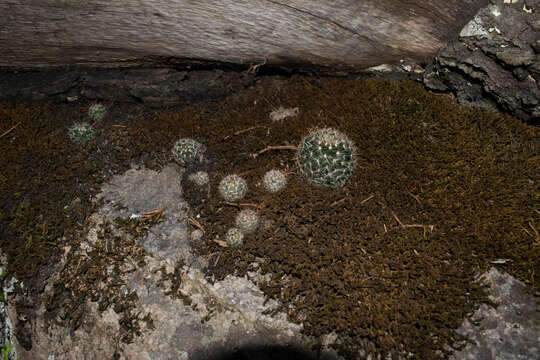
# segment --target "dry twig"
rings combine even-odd
[[[250,131],[254,129],[260,128],[264,128],[264,126],[251,126],[251,127],[241,130],[237,131],[232,134],[228,135],[222,139],[225,140],[233,136],[236,136],[246,132]]]
[[[535,227],[533,223],[530,220],[528,223],[530,227],[534,232],[536,236],[536,241],[535,239],[534,245],[539,246],[540,246],[540,235],[538,231]]]
[[[262,206],[252,203],[241,203],[227,202],[223,202],[226,204],[232,206],[238,207],[247,206],[254,207],[258,209]]]
[[[349,199],[349,197],[345,197],[332,203],[330,206],[335,206]],[[374,197],[376,195],[371,194],[370,196],[360,202],[360,204],[364,204],[365,203]]]
[[[263,153],[267,151],[274,150],[295,150],[299,149],[295,146],[293,145],[283,145],[279,146],[268,146],[257,153],[251,155],[254,157],[256,157]]]
[[[6,131],[2,134],[0,135],[0,139],[1,138],[6,135],[8,134],[18,126],[21,122],[20,120],[19,122]]]
[[[244,72],[248,74],[256,74],[258,71],[259,67],[260,67],[266,64],[267,60],[266,58],[265,58],[263,63],[257,64],[253,64],[255,65],[250,66],[250,68],[245,71]]]
[[[405,224],[399,219],[395,213],[396,212],[391,211],[392,216],[393,216],[400,226],[404,228],[413,228],[411,227],[423,228],[425,233],[425,230],[428,229],[432,232],[434,228],[434,225],[414,224]]]
[[[193,225],[199,229],[204,232],[205,231],[202,225],[196,220],[192,217],[188,217],[188,222]]]
[[[337,205],[343,202],[349,198],[346,197],[344,198],[343,198],[332,203],[330,206],[332,206],[332,207]]]
[[[418,195],[415,195],[410,192],[407,193],[416,200],[419,204],[421,203],[420,198]]]
[[[360,204],[363,204],[372,199],[372,198],[376,195],[372,194],[370,196],[360,202]]]
[[[142,214],[142,218],[147,221],[158,220],[162,215],[164,211],[167,207],[164,207],[164,208],[157,210],[150,211]]]

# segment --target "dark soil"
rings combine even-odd
[[[263,272],[273,276],[263,289],[268,295],[280,299],[291,320],[304,322],[305,333],[316,336],[337,332],[341,341],[337,346],[341,353],[350,357],[362,346],[373,352],[398,354],[407,351],[422,359],[436,358],[439,350],[458,339],[454,332],[465,316],[487,299],[483,290],[473,279],[496,259],[510,259],[499,267],[531,285],[531,290],[540,290],[538,183],[538,129],[507,116],[457,106],[452,98],[428,93],[419,85],[408,81],[392,82],[382,80],[326,81],[294,76],[287,80],[262,79],[257,85],[222,100],[149,111],[135,105],[107,104],[110,113],[96,125],[96,138],[83,147],[71,144],[66,129],[76,121],[87,121],[88,104],[4,101],[0,103],[0,245],[7,258],[9,272],[25,282],[31,293],[25,297],[36,301],[63,248],[78,245],[77,235],[94,209],[92,198],[102,182],[136,162],[155,169],[170,161],[173,142],[181,137],[193,137],[208,146],[210,193],[185,182],[185,198],[207,234],[198,251],[210,259],[209,278],[220,279],[231,273],[243,276],[258,261]],[[333,126],[348,135],[358,149],[358,168],[346,187],[334,190],[313,186],[297,175],[293,150],[273,150],[252,156],[269,145],[296,145],[311,128]],[[257,209],[265,224],[259,232],[246,236],[243,248],[230,249],[216,243],[232,225],[239,206]],[[230,172],[243,176],[249,184],[248,196],[238,205],[224,204],[217,191],[217,183]],[[275,195],[266,194],[260,184],[265,172],[276,167],[289,172],[287,187]],[[267,115],[278,106],[300,108],[299,115],[273,123]],[[66,290],[48,306],[52,312],[73,301]],[[16,334],[24,347],[32,348],[24,323]],[[26,303],[20,305],[30,322],[38,303]],[[67,312],[66,325],[73,325]]]

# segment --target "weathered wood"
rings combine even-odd
[[[151,56],[220,61],[241,64],[267,63],[272,64],[302,63],[340,68],[362,68],[405,58],[420,59],[432,55],[470,19],[488,0],[435,0],[431,1],[367,0],[197,0],[124,0],[120,1],[100,0],[1,0],[0,5],[0,66],[33,67],[67,65],[114,66],[142,64]]]

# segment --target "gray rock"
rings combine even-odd
[[[487,30],[484,28],[482,19],[480,17],[476,16],[469,22],[464,26],[459,35],[461,37],[468,37],[472,36],[483,37],[489,38],[490,36]]]
[[[515,76],[518,81],[524,81],[529,75],[528,71],[521,67],[516,67],[513,71],[514,76]]]
[[[123,174],[112,179],[110,183],[105,185],[97,199],[104,199],[109,202],[110,218],[120,217],[124,218],[140,216],[145,213],[155,210],[164,209],[162,221],[153,227],[151,232],[141,240],[141,246],[146,249],[149,253],[164,259],[173,264],[181,259],[187,262],[195,261],[191,255],[187,232],[186,214],[185,210],[186,204],[182,199],[182,190],[181,186],[182,170],[174,164],[164,168],[161,172],[145,169],[132,169]],[[110,205],[122,205],[123,209],[111,211]]]
[[[149,106],[159,106],[175,104],[181,101],[202,101],[219,98],[253,83],[254,79],[248,75],[217,70],[213,71],[183,71],[167,68],[133,68],[106,69],[77,67],[73,68],[35,69],[31,70],[15,71],[0,69],[0,98],[15,98],[19,100],[41,100],[45,99],[60,100],[71,102],[77,99],[105,99],[111,101],[143,103]]]
[[[531,1],[526,4],[536,10],[530,12],[525,11],[523,2],[506,3],[502,0],[492,0],[488,6],[480,10],[473,20],[461,31],[460,38],[453,41],[439,51],[433,63],[428,66],[423,76],[423,82],[430,89],[441,91],[453,91],[460,103],[496,110],[501,109],[528,122],[534,123],[539,120],[537,106],[540,100],[537,51],[538,51],[538,30],[537,26],[540,22],[540,1]]]
[[[467,337],[472,341],[461,350],[454,353],[451,359],[460,360],[494,359],[517,360],[531,360],[540,358],[540,313],[536,309],[536,302],[534,296],[525,293],[525,284],[509,275],[492,268],[480,278],[490,286],[490,299],[497,305],[496,309],[483,303],[470,319],[466,319],[458,329],[458,333]]]
[[[536,54],[540,53],[540,40],[536,40],[532,45],[533,48]]]
[[[535,58],[534,52],[530,48],[510,47],[505,47],[495,52],[496,57],[508,65],[516,67],[519,66],[526,66],[531,65]]]
[[[137,270],[121,273],[123,285],[118,288],[118,292],[137,294],[135,314],[150,314],[153,326],[141,319],[135,320],[141,330],[132,343],[127,344],[120,341],[122,333],[121,316],[110,307],[100,312],[97,303],[87,300],[82,325],[76,329],[63,327],[48,319],[43,305],[32,327],[33,346],[30,352],[17,345],[20,360],[109,359],[114,358],[130,360],[146,359],[161,360],[205,360],[214,358],[218,354],[231,354],[237,349],[259,349],[269,347],[308,349],[309,360],[314,355],[310,350],[316,341],[301,334],[302,325],[290,323],[284,313],[272,313],[280,304],[276,301],[267,299],[256,284],[264,278],[257,273],[243,278],[230,275],[223,280],[209,283],[201,271],[209,260],[193,255],[186,222],[187,218],[180,182],[183,169],[173,164],[158,172],[142,168],[133,168],[111,180],[96,198],[104,203],[88,220],[88,234],[78,249],[66,251],[60,267],[71,257],[87,253],[96,247],[100,225],[117,217],[128,218],[155,209],[165,208],[163,221],[154,225],[139,244],[148,252],[144,265],[136,265],[126,259],[126,267]],[[59,270],[49,281],[44,296],[49,297],[60,274]],[[185,264],[179,277],[167,277],[175,272],[179,262]],[[331,349],[324,354],[324,359],[340,359]],[[97,287],[104,287],[108,284],[98,283]]]

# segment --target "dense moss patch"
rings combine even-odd
[[[92,200],[102,181],[136,162],[155,168],[172,160],[170,149],[179,137],[193,138],[207,146],[205,169],[210,176],[210,187],[199,187],[185,180],[185,195],[193,213],[205,230],[205,240],[197,250],[209,259],[208,278],[220,279],[230,273],[245,274],[257,262],[262,272],[272,276],[263,289],[268,295],[280,299],[292,320],[304,322],[305,332],[316,337],[336,331],[341,342],[335,346],[344,354],[353,354],[361,347],[380,353],[409,351],[419,358],[434,358],[444,345],[458,340],[453,331],[480,302],[488,300],[474,277],[494,264],[525,281],[532,290],[540,290],[538,183],[538,130],[507,116],[457,106],[451,98],[426,92],[420,85],[410,82],[391,82],[382,80],[328,81],[297,77],[286,80],[262,79],[259,85],[218,102],[182,106],[153,113],[111,105],[108,118],[113,120],[96,124],[96,137],[83,147],[71,144],[66,131],[73,122],[86,120],[88,107],[72,104],[0,102],[0,135],[13,127],[0,141],[0,246],[8,258],[9,270],[38,295],[48,274],[38,269],[52,269],[66,246],[78,247],[86,218],[95,210]],[[294,150],[259,151],[269,146],[295,147],[312,128],[334,127],[348,136],[357,148],[357,170],[344,187],[333,190],[309,184],[298,175]],[[82,299],[73,298],[68,291],[61,291],[65,285],[84,286],[92,297],[91,283],[110,280],[112,297],[116,276],[101,270],[132,254],[111,252],[106,245],[119,240],[129,250],[128,238],[117,239],[104,229],[102,241],[106,247],[97,247],[87,260],[100,266],[87,265],[83,273],[73,259],[63,267],[68,274],[48,303],[51,313],[70,304],[75,311],[65,311],[65,323],[76,327],[84,313],[77,305]],[[223,248],[215,240],[222,240],[241,208],[256,209],[261,217],[260,231],[246,236],[242,248]],[[217,192],[220,180],[233,172],[247,179],[249,190],[239,205],[225,203]],[[275,194],[267,193],[261,183],[265,172],[278,168],[288,173],[287,186]],[[268,117],[271,111],[280,107],[300,109],[294,116],[275,122]],[[133,236],[144,235],[144,225],[119,220],[115,225]],[[103,306],[121,306],[125,299],[103,296]],[[128,310],[123,320],[126,329],[142,319],[132,319]],[[169,280],[181,276],[179,268]],[[124,341],[131,341],[128,330]]]
[[[487,301],[480,285],[474,282],[475,277],[499,259],[508,260],[501,267],[538,289],[539,281],[538,209],[538,129],[526,126],[512,118],[489,112],[459,107],[446,97],[425,92],[417,83],[373,80],[351,82],[298,79],[285,86],[263,89],[258,98],[268,105],[253,104],[244,99],[224,103],[218,116],[208,116],[196,123],[183,120],[194,128],[188,136],[205,137],[210,152],[220,155],[214,159],[215,168],[210,174],[215,189],[220,178],[230,172],[238,173],[247,179],[250,189],[243,202],[248,207],[256,206],[267,225],[266,230],[247,236],[241,249],[221,248],[214,240],[223,237],[239,208],[222,203],[215,190],[206,199],[201,191],[186,184],[186,196],[206,228],[208,243],[200,249],[204,253],[220,253],[219,259],[208,272],[219,278],[229,273],[246,274],[253,262],[262,262],[262,271],[274,275],[265,288],[266,293],[281,300],[293,320],[303,322],[307,333],[318,336],[337,331],[343,341],[339,346],[343,353],[353,354],[362,346],[379,353],[410,351],[420,358],[432,358],[444,345],[459,340],[452,331],[482,301]],[[276,150],[252,156],[267,146],[296,144],[311,128],[332,127],[348,135],[357,146],[358,168],[352,179],[344,188],[332,190],[308,184],[298,176],[292,152]],[[288,186],[276,195],[266,193],[259,185],[265,172],[275,167],[290,172]],[[300,107],[300,115],[273,124],[267,117],[271,107]],[[244,109],[240,112],[226,113],[225,108]],[[225,208],[218,214],[211,209]]]

